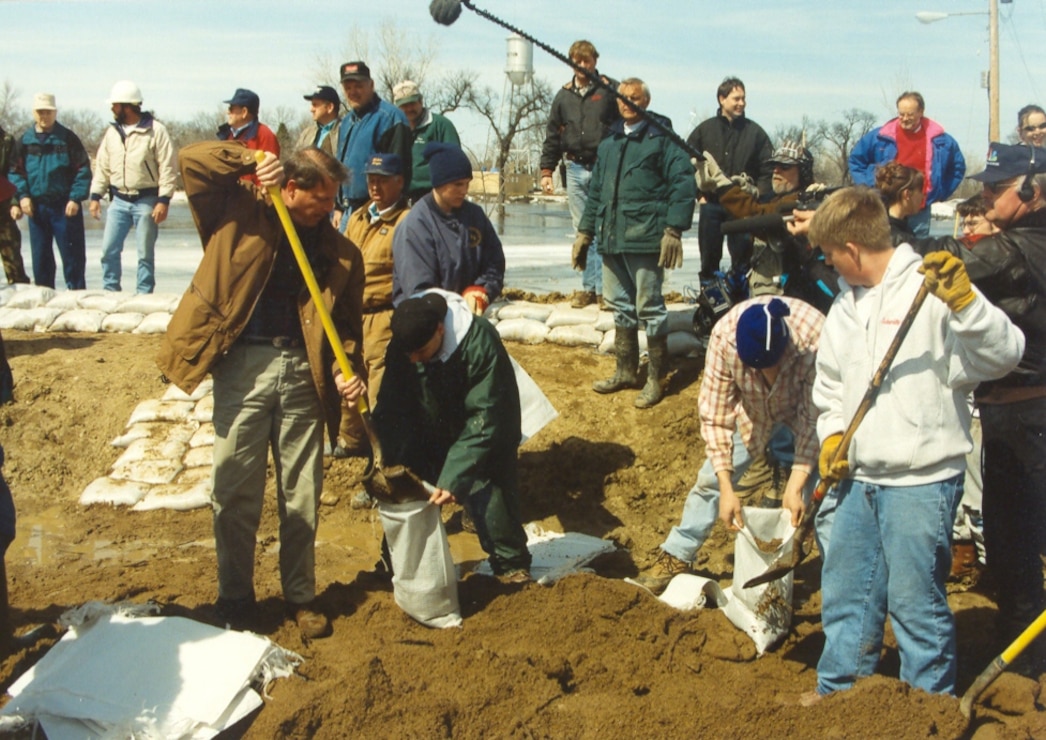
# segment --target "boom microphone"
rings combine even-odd
[[[430,4],[430,14],[437,23],[448,26],[452,24],[457,20],[461,13],[461,4],[460,0],[433,0]]]

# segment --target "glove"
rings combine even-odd
[[[960,311],[972,302],[976,296],[964,264],[961,259],[945,251],[937,251],[926,255],[918,271],[925,275],[925,283],[935,296],[946,304],[954,312]]]
[[[839,461],[832,463],[843,437],[843,433],[835,433],[826,438],[822,444],[819,456],[819,471],[822,479],[826,481],[837,482],[847,477],[850,471],[845,452]]]
[[[747,194],[752,197],[757,198],[761,195],[754,181],[747,173],[742,173],[729,178],[732,183],[743,190]]]
[[[683,255],[681,237],[681,231],[672,227],[666,227],[660,245],[660,254],[658,266],[667,269],[677,269],[681,267],[683,263]]]
[[[482,286],[477,285],[473,285],[468,287],[462,292],[462,296],[465,300],[467,306],[474,315],[482,315],[489,305],[489,298],[487,292]]]
[[[593,240],[593,236],[586,233],[579,232],[573,244],[571,262],[573,269],[580,271],[584,271],[587,261],[587,252]]]
[[[695,181],[700,192],[707,194],[713,194],[723,187],[730,187],[734,184],[723,172],[713,157],[706,150],[703,154],[704,159],[700,161],[691,158],[691,162],[695,169]]]

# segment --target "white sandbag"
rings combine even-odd
[[[68,290],[64,292],[58,293],[47,303],[47,307],[54,308],[65,311],[77,309],[81,307],[79,302],[81,298],[88,294],[86,290]],[[95,295],[99,292],[95,290]]]
[[[188,444],[190,448],[195,448],[214,444],[215,438],[215,432],[213,423],[201,423],[199,427],[189,440]]]
[[[133,511],[147,511],[161,509],[184,511],[211,506],[211,483],[209,479],[190,487],[174,484],[170,484],[153,486],[145,496],[133,506]]]
[[[194,436],[200,425],[200,423],[190,419],[184,422],[169,424],[159,423],[162,429],[162,436],[168,440],[183,443],[187,445],[190,439]]]
[[[522,318],[537,321],[544,323],[553,311],[553,306],[546,304],[538,304],[530,302],[514,302],[501,307],[497,313],[497,317],[499,321]]]
[[[6,308],[17,309],[32,309],[46,306],[56,295],[56,291],[49,287],[33,285],[25,285],[25,287],[20,287],[10,298],[5,305]]]
[[[716,608],[726,604],[728,600],[727,596],[716,582],[710,579],[692,574],[682,573],[674,577],[669,584],[658,598],[663,602],[679,610],[688,611],[707,607]],[[625,580],[636,583],[630,579]]]
[[[692,305],[680,304],[669,305],[666,321],[667,328],[669,333],[680,331],[693,333],[693,319],[696,307]]]
[[[549,332],[547,340],[556,344],[575,347],[580,346],[598,347],[603,338],[603,334],[596,330],[590,323],[581,325],[563,325],[552,328]]]
[[[597,352],[601,354],[612,354],[614,350],[615,331],[612,329],[604,334],[602,341],[597,348]]]
[[[198,400],[191,413],[190,418],[199,423],[208,422],[212,421],[213,416],[214,400],[213,395],[206,395]]]
[[[691,332],[685,331],[674,331],[668,335],[667,340],[668,351],[670,356],[679,357],[698,356],[704,348],[698,337]]]
[[[535,581],[544,585],[549,585],[569,574],[585,571],[588,564],[598,556],[612,552],[617,548],[614,542],[578,532],[562,533],[544,529],[536,522],[530,522],[524,525],[524,530],[527,536],[527,547],[531,555],[530,574]],[[488,560],[484,560],[474,568],[474,572],[486,575],[494,575]]]
[[[79,501],[80,505],[105,504],[127,506],[133,505],[139,501],[148,493],[150,485],[140,482],[124,480],[116,480],[106,477],[100,477],[92,481],[81,494]]]
[[[500,337],[505,341],[513,341],[531,345],[540,344],[544,342],[549,332],[548,327],[542,322],[527,318],[515,318],[499,321],[496,327]]]
[[[743,512],[745,526],[735,539],[734,576],[724,613],[736,627],[745,631],[753,639],[758,654],[763,654],[767,648],[788,634],[793,616],[792,597],[794,575],[790,572],[784,577],[767,584],[747,589],[742,585],[752,578],[764,574],[774,561],[791,553],[793,545],[791,537],[795,530],[791,523],[791,513],[785,509],[767,509],[744,507]]]
[[[552,328],[565,326],[588,325],[593,325],[598,317],[599,310],[597,305],[593,304],[584,308],[577,309],[561,305],[557,305],[545,321],[546,325]]]
[[[129,312],[147,314],[162,312],[170,314],[177,306],[181,298],[179,294],[163,293],[154,293],[150,294],[137,294],[130,297],[120,304],[120,311]]]
[[[183,463],[186,468],[191,468],[205,466],[210,468],[213,464],[213,446],[199,446],[201,447],[190,448],[183,457]]]
[[[171,314],[166,312],[155,312],[157,313],[147,314],[140,324],[134,329],[132,333],[137,334],[156,334],[165,333],[168,325],[171,319]]]
[[[106,291],[101,294],[85,295],[80,299],[79,304],[81,308],[99,310],[107,314],[116,313],[124,301],[129,297],[122,292]]]
[[[181,459],[187,449],[187,443],[175,440],[148,438],[133,440],[112,466],[118,468],[145,460]]]
[[[446,532],[441,519],[440,508],[425,501],[418,501],[400,504],[379,503],[378,510],[390,550],[394,575],[392,581],[396,603],[411,617],[427,626],[441,628],[460,626],[462,622],[458,597],[456,573]]]
[[[13,298],[17,291],[17,284],[0,284],[0,307],[6,306],[7,303]]]
[[[194,407],[194,403],[190,401],[163,401],[155,399],[150,399],[139,403],[132,413],[127,425],[132,425],[139,422],[158,421],[167,421],[182,422],[187,420]]]
[[[100,311],[89,309],[76,309],[63,311],[48,327],[48,331],[54,332],[58,331],[95,333],[99,332],[102,322],[106,315]]]
[[[186,488],[192,487],[202,482],[206,482],[211,487],[212,467],[201,466],[201,467],[184,468],[175,478],[172,484]]]
[[[144,422],[131,425],[124,433],[113,439],[110,443],[111,447],[126,448],[133,442],[140,439],[147,439],[156,436],[161,436],[165,435],[169,424],[160,422]]]
[[[138,313],[117,312],[106,314],[99,329],[103,332],[114,333],[129,333],[134,331],[140,324],[144,318],[144,314]]]
[[[599,315],[594,325],[597,330],[605,333],[614,330],[615,325],[612,311],[600,311]]]
[[[183,469],[183,465],[180,459],[170,459],[164,460],[148,459],[132,462],[120,467],[114,467],[109,477],[118,480],[133,481],[158,485],[172,482]]]
[[[557,417],[558,413],[536,383],[515,359],[510,356],[520,398],[521,412],[521,445],[535,435],[550,422]]]
[[[168,401],[170,400],[177,401],[198,401],[205,396],[211,393],[213,386],[213,381],[209,376],[202,381],[191,394],[187,394],[182,390],[172,383],[167,388],[160,400]]]
[[[30,308],[29,309],[6,307],[0,310],[0,329],[5,330],[36,331],[45,331],[50,325],[62,312],[57,309],[52,309],[44,307]]]

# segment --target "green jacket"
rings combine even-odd
[[[412,154],[412,177],[407,190],[408,194],[419,196],[432,189],[432,185],[429,164],[424,161],[422,153],[426,144],[432,141],[446,142],[460,145],[459,135],[453,123],[445,117],[439,114],[431,113],[426,109],[424,121],[412,133],[413,137]]]
[[[454,494],[460,500],[489,487],[492,482],[515,495],[517,487],[517,449],[520,442],[521,416],[519,395],[511,362],[495,328],[484,318],[475,316],[465,336],[444,362],[436,359],[426,364],[415,364],[392,341],[386,356],[386,366],[373,416],[386,465],[404,464],[419,476]]]
[[[665,227],[670,226],[684,232],[691,227],[697,193],[693,168],[686,153],[676,144],[643,121],[629,135],[625,134],[623,121],[618,120],[611,128],[607,137],[600,143],[584,212],[577,231],[596,236],[600,254],[641,253],[658,253]],[[668,119],[659,119],[669,125]]]

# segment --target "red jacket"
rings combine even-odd
[[[280,156],[280,146],[277,138],[270,128],[255,119],[237,134],[233,134],[231,127],[227,124],[223,124],[218,131],[218,140],[235,140],[244,143],[248,149],[271,152],[278,157]],[[256,177],[253,173],[240,178],[258,185],[259,184]]]

